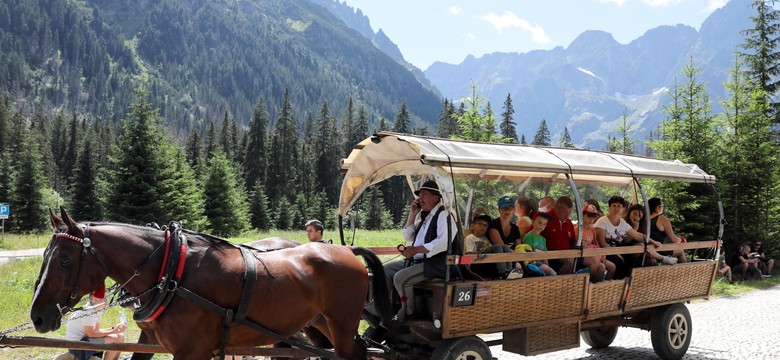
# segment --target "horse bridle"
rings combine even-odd
[[[60,314],[63,315],[71,310],[76,310],[73,308],[78,302],[77,294],[81,286],[81,277],[85,264],[85,255],[87,254],[88,250],[96,257],[107,274],[108,272],[108,268],[98,250],[91,246],[91,240],[89,237],[89,226],[85,224],[78,224],[82,231],[83,237],[81,238],[77,237],[66,232],[59,232],[54,234],[54,238],[64,238],[81,244],[82,248],[79,263],[79,269],[76,276],[76,282],[67,302],[65,307],[62,308],[57,304]]]

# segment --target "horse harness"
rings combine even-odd
[[[224,360],[226,346],[231,327],[238,325],[244,325],[265,335],[295,347],[303,349],[326,358],[333,358],[333,353],[288,337],[278,334],[246,317],[251,297],[257,278],[257,260],[248,248],[243,246],[238,246],[245,261],[244,283],[239,304],[236,310],[220,306],[180,285],[181,278],[186,260],[187,242],[179,222],[172,221],[165,232],[165,241],[136,268],[133,276],[119,288],[122,288],[134,278],[139,275],[154,254],[164,245],[166,250],[162,265],[158,277],[158,283],[142,293],[150,298],[134,311],[133,319],[138,322],[150,322],[159,318],[175,294],[223,317],[223,332],[220,342],[220,359]],[[88,249],[94,254],[104,269],[109,272],[105,262],[97,249],[91,246],[89,235],[88,225],[81,225],[84,237],[80,238],[63,232],[55,234],[55,237],[68,239],[80,243],[83,247],[76,283],[67,307],[72,309],[70,303],[76,300],[76,293],[80,287],[81,273],[85,262],[83,261]]]

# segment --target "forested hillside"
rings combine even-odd
[[[323,102],[344,105],[349,97],[364,107],[372,123],[383,117],[392,117],[402,102],[406,102],[414,123],[430,122],[437,117],[440,101],[434,93],[424,88],[410,72],[374,47],[370,42],[321,7],[304,0],[280,1],[117,1],[96,0],[81,2],[46,0],[11,0],[0,3],[0,90],[8,93],[12,104],[29,113],[37,105],[49,112],[64,110],[95,118],[118,120],[124,116],[135,89],[142,83],[149,91],[149,99],[175,133],[185,134],[191,129],[204,130],[210,121],[219,121],[226,112],[242,126],[248,123],[254,105],[261,96],[269,103],[271,113],[276,112],[286,88],[301,118],[308,112],[315,112]]]

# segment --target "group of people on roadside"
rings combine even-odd
[[[719,256],[717,274],[727,279],[729,283],[733,284],[737,275],[741,280],[754,279],[760,280],[765,277],[770,277],[773,269],[774,260],[769,257],[765,254],[762,241],[758,240],[748,244],[742,244],[727,258],[725,249],[721,247]]]

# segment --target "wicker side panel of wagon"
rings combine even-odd
[[[631,281],[627,298],[625,311],[628,312],[633,310],[703,298],[707,298],[709,296],[717,262],[711,261],[696,262],[669,266],[659,266],[636,268],[632,270]]]

